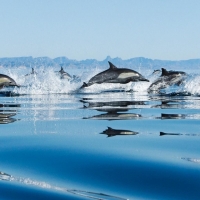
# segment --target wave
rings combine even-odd
[[[51,191],[60,191],[65,193],[69,193],[73,194],[73,197],[78,196],[80,196],[84,198],[98,200],[98,199],[105,200],[127,200],[127,198],[123,198],[106,194],[104,193],[100,193],[88,191],[79,190],[73,189],[69,189],[57,186],[55,186],[43,181],[43,182],[35,180],[33,180],[29,178],[15,177],[11,175],[0,171],[0,181],[7,181],[17,183],[20,187],[20,184],[28,185],[33,187],[33,191],[36,192],[34,186],[40,188],[47,189]],[[65,197],[68,199],[66,195]],[[16,195],[15,197],[17,198]],[[8,197],[8,194],[7,195]]]

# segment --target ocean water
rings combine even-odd
[[[129,83],[125,85],[115,84],[104,84],[91,86],[82,91],[78,90],[83,81],[87,81],[103,69],[68,69],[68,73],[79,76],[78,81],[70,81],[63,79],[56,75],[53,68],[37,68],[38,75],[23,76],[31,71],[26,67],[16,68],[2,68],[2,73],[10,76],[23,87],[10,89],[12,93],[8,92],[8,88],[1,90],[0,105],[0,199],[97,199],[114,200],[137,199],[200,199],[200,75],[198,71],[181,69],[189,74],[183,84],[179,86],[171,86],[158,93],[148,93],[147,90],[150,84],[156,79],[158,75],[152,75],[152,69],[140,71],[150,82]]]

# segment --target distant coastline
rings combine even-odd
[[[162,68],[160,67],[169,68],[200,68],[200,59],[178,60],[179,61],[153,59],[142,57],[137,57],[124,60],[118,57],[114,58],[107,56],[104,60],[100,61],[99,61],[95,59],[88,59],[79,61],[77,60],[70,59],[66,57],[48,58],[50,57],[36,57],[36,58],[29,56],[31,57],[14,57],[0,58],[0,66],[5,67],[17,67],[21,66],[32,67],[38,67],[42,66],[47,67],[56,67],[60,65],[64,67],[78,67],[76,68],[83,67],[108,67],[108,61],[110,61],[119,67],[128,67],[133,68],[137,67],[146,68]]]

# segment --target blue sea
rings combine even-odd
[[[77,81],[62,80],[55,72],[55,68],[39,67],[35,69],[38,74],[24,76],[32,69],[23,67],[1,67],[1,73],[11,76],[22,88],[4,88],[0,93],[0,199],[57,199],[82,200],[89,199],[114,200],[137,199],[182,199],[200,199],[200,75],[199,70],[183,69],[173,69],[185,71],[188,75],[184,83],[178,86],[170,86],[159,92],[147,93],[148,86],[159,76],[152,73],[154,69],[134,69],[150,80],[150,82],[143,82],[129,83],[125,85],[117,84],[109,84],[93,85],[83,90],[78,90],[83,81],[87,82],[90,78],[104,69],[98,68],[87,68],[79,69],[69,68],[65,69],[68,73],[80,77]]]

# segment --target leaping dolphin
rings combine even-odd
[[[157,79],[149,86],[148,90],[149,92],[152,91],[159,90],[167,87],[173,85],[180,85],[183,81],[187,74],[185,72],[179,71],[167,71],[166,69],[162,68],[162,72],[161,76]]]
[[[90,79],[88,83],[85,83],[85,81],[81,87],[81,88],[88,87],[94,84],[109,83],[116,83],[125,84],[130,82],[145,81],[149,82],[149,80],[145,79],[142,75],[135,71],[130,69],[124,68],[118,68],[110,62],[108,61],[110,68],[100,73],[99,73]]]
[[[34,75],[34,74],[37,75],[37,73],[34,69],[33,67],[31,73],[25,75],[25,76]]]
[[[61,79],[66,79],[70,80],[72,78],[71,75],[64,71],[63,67],[61,65],[61,69],[57,72],[60,74]]]
[[[0,74],[0,89],[4,88],[2,87],[11,86],[15,86],[19,87],[19,85],[17,85],[17,83],[10,77],[6,75],[2,74]]]

